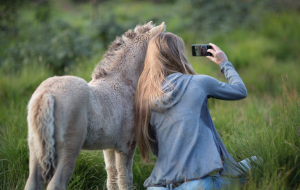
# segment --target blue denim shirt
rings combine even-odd
[[[188,75],[179,73],[175,73],[168,76],[166,82],[162,83],[162,88],[166,94],[160,101],[157,101],[156,106],[151,109],[151,116],[150,123],[153,128],[156,140],[152,144],[152,151],[158,157],[154,168],[150,176],[144,183],[144,187],[165,185],[173,183],[199,179],[209,174],[214,171],[223,169],[223,175],[239,175],[240,173],[237,167],[237,163],[228,152],[215,128],[207,106],[207,100],[211,97],[224,100],[237,100],[245,98],[247,95],[246,87],[230,62],[225,61],[220,64],[222,73],[224,73],[228,83],[221,82],[212,77],[205,75]]]

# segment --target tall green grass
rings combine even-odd
[[[300,178],[300,160],[299,156],[300,144],[300,121],[299,117],[300,109],[300,103],[297,90],[288,88],[288,84],[293,83],[290,78],[283,77],[277,85],[281,87],[282,91],[274,97],[267,94],[259,96],[250,93],[247,99],[241,101],[233,102],[210,100],[209,106],[213,120],[224,142],[228,149],[237,160],[241,160],[254,155],[262,157],[264,161],[263,166],[258,171],[254,171],[255,176],[248,179],[247,189],[295,189],[299,188]],[[28,175],[28,149],[26,139],[27,134],[26,111],[26,106],[34,89],[45,79],[53,75],[47,69],[37,65],[24,68],[21,72],[13,76],[1,72],[1,79],[0,132],[0,179],[1,189],[23,189]],[[102,151],[82,151],[78,159],[74,173],[69,185],[68,189],[105,189],[106,174]],[[143,189],[143,181],[150,175],[155,162],[155,157],[150,163],[142,164],[138,149],[134,158],[133,170],[134,174],[134,189]],[[86,63],[73,68],[70,72],[88,80],[93,66],[92,63]]]
[[[259,156],[263,158],[264,162],[262,166],[253,173],[254,177],[250,178],[248,189],[280,189],[299,188],[300,178],[300,162],[299,158],[300,148],[299,132],[300,128],[300,121],[299,117],[300,105],[299,99],[293,98],[285,92],[283,96],[274,99],[268,96],[260,97],[249,97],[245,100],[238,102],[216,102],[213,106],[211,113],[215,124],[220,134],[228,149],[237,160],[241,160],[253,156]]]

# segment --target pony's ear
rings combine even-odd
[[[130,39],[133,39],[136,35],[136,33],[131,29],[125,33],[124,36],[125,36]]]
[[[152,36],[152,37],[160,33],[165,31],[166,26],[164,22],[162,22],[159,26],[153,27],[154,28],[150,29],[149,34],[150,32],[150,36]]]
[[[146,25],[151,28],[153,28],[154,27],[153,22],[154,21],[149,21]]]

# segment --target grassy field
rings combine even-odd
[[[224,77],[220,72],[218,66],[203,58],[196,58],[191,56],[190,47],[191,43],[205,43],[212,42],[221,47],[238,71],[246,85],[248,92],[248,97],[243,100],[234,102],[214,100],[209,100],[209,108],[216,127],[230,153],[239,161],[254,155],[262,157],[264,161],[263,166],[254,171],[250,172],[245,189],[259,189],[263,190],[286,189],[300,189],[300,77],[299,73],[300,63],[300,24],[299,13],[274,13],[266,14],[261,18],[261,22],[254,28],[240,27],[226,33],[217,32],[213,35],[201,35],[181,28],[181,23],[163,10],[170,8],[169,4],[160,5],[151,3],[132,3],[130,7],[120,3],[114,10],[117,24],[123,23],[124,27],[131,27],[136,24],[155,19],[157,24],[164,20],[167,25],[167,31],[175,32],[185,40],[189,59],[197,73],[210,75],[224,82]],[[31,95],[40,83],[47,78],[57,74],[46,64],[42,64],[43,60],[37,57],[24,64],[14,72],[8,72],[7,67],[0,67],[0,189],[6,190],[23,189],[28,175],[28,170],[29,153],[27,143],[27,125],[26,121],[27,111],[26,107]],[[67,189],[106,189],[105,181],[106,175],[102,151],[82,151],[77,161],[74,174]],[[52,20],[60,18],[65,20],[72,26],[79,28],[83,34],[90,34],[95,31],[87,30],[92,13],[92,6],[84,4],[75,7],[67,2],[53,5],[54,14]],[[64,71],[64,74],[77,76],[89,81],[94,67],[101,58],[106,46],[96,44],[92,52],[98,50],[93,55],[84,57],[76,61]],[[133,169],[134,175],[134,189],[144,189],[142,184],[150,174],[155,162],[155,157],[148,164],[142,164],[138,149],[134,157]],[[34,15],[29,7],[21,9],[22,22],[33,20]],[[24,29],[24,34],[10,42],[9,46],[14,48],[17,40],[27,40],[26,33],[30,33],[30,29]],[[105,10],[112,6],[109,2],[99,6],[99,18]],[[32,21],[30,26],[34,29],[38,29],[41,25]],[[132,22],[132,18],[137,15],[142,15]],[[15,62],[7,62],[8,65]]]

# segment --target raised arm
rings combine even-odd
[[[209,96],[219,99],[228,100],[237,100],[242,99],[247,97],[247,91],[245,86],[242,80],[236,71],[231,63],[229,62],[227,57],[225,53],[218,47],[214,44],[210,43],[210,44],[213,48],[214,49],[209,49],[208,52],[212,53],[214,57],[210,56],[206,57],[208,58],[220,66],[221,70],[221,71],[225,76],[228,82],[228,83],[221,82],[212,77],[206,76],[202,84],[204,88],[204,89]]]

